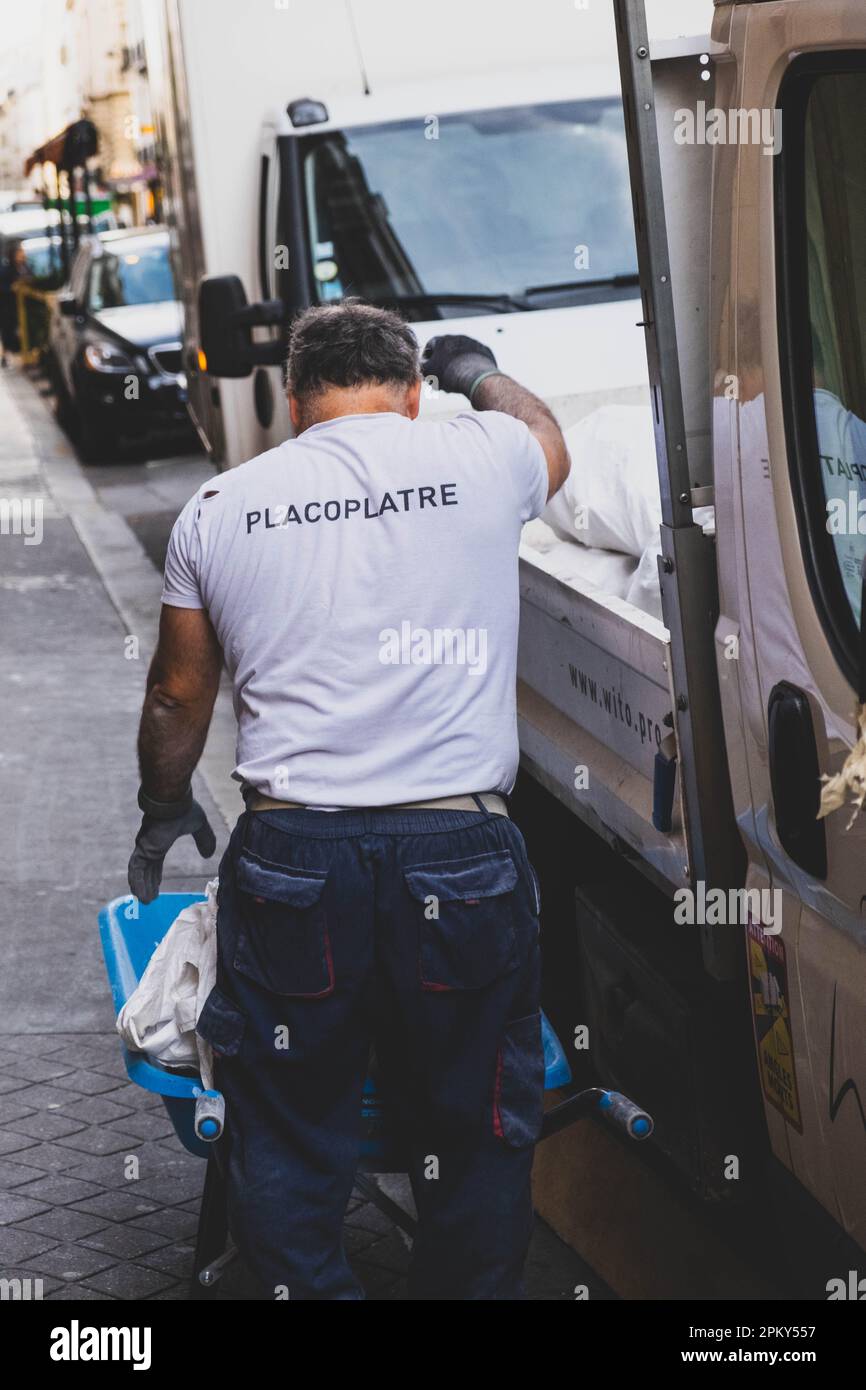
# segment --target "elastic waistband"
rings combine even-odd
[[[477,793],[395,804],[380,807],[358,808],[383,812],[424,809],[461,810],[478,811],[482,809],[492,814],[509,815],[505,799],[500,793]],[[300,803],[276,799],[251,790],[246,797],[247,809],[254,811],[277,810],[316,810],[317,808]],[[478,801],[483,804],[479,808]]]
[[[245,797],[247,809],[257,814],[267,814],[273,823],[281,825],[288,831],[316,838],[338,838],[367,833],[397,834],[440,833],[469,826],[486,816],[509,817],[504,797],[493,793],[479,794],[477,803],[471,795],[441,798],[435,800],[380,807],[327,811],[282,801],[249,791]]]

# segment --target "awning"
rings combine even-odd
[[[95,196],[91,199],[90,211],[93,216],[110,210],[112,205],[110,197],[106,196]],[[44,199],[42,206],[47,210],[60,210],[69,213],[72,205],[72,199]],[[80,196],[75,199],[74,206],[76,215],[83,216],[87,215],[88,205]]]
[[[125,193],[134,191],[138,189],[146,189],[159,177],[159,173],[155,165],[149,164],[132,173],[111,178],[110,182],[114,193]]]
[[[98,151],[98,139],[96,127],[91,120],[81,119],[70,124],[66,129],[37,149],[26,159],[24,171],[27,176],[36,165],[52,164],[59,170],[70,171],[81,166]]]

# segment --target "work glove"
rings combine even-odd
[[[131,893],[144,904],[152,902],[158,894],[162,877],[164,858],[175,841],[185,834],[191,834],[198,850],[205,859],[212,856],[216,848],[216,837],[203,809],[193,798],[190,789],[184,799],[173,803],[158,803],[139,790],[138,803],[144,813],[128,868],[128,881]]]
[[[425,378],[434,378],[438,389],[446,392],[461,393],[471,399],[471,393],[483,377],[499,372],[493,352],[485,344],[465,335],[447,334],[433,337],[425,346],[421,359],[421,370]]]

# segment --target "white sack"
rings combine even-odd
[[[217,941],[216,934],[216,894],[218,879],[207,884],[205,900],[190,905],[180,913],[156,948],[136,988],[125,1003],[116,1020],[116,1028],[129,1050],[142,1052],[168,1067],[199,1068],[204,1088],[213,1088],[212,1048],[195,1033],[196,1022],[216,980]]]
[[[566,583],[576,583],[582,587],[589,585],[605,594],[626,598],[636,567],[632,557],[605,550],[579,545],[573,540],[562,540],[553,529],[539,518],[525,525],[522,534],[522,546],[532,552],[533,563]]]
[[[633,573],[629,587],[625,595],[626,601],[663,622],[658,562],[662,547],[658,542],[648,546]]]
[[[658,538],[647,546],[632,576],[630,585],[625,595],[627,601],[663,622],[660,581],[659,576],[659,559],[661,555],[661,540]],[[705,535],[713,535],[715,526],[715,510],[713,506],[703,506],[692,510],[693,519],[696,525],[700,525]]]
[[[571,459],[570,476],[544,509],[543,518],[562,538],[575,539],[588,546],[622,552],[640,561],[648,546],[658,541],[661,511],[651,408],[644,405],[606,405],[597,409],[563,432]]]

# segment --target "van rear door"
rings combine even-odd
[[[740,135],[717,156],[714,243],[731,274],[717,273],[714,302],[716,499],[721,571],[745,573],[747,591],[739,595],[739,625],[742,725],[726,710],[726,730],[736,784],[736,751],[748,740],[753,747],[734,799],[741,807],[746,776],[752,811],[740,818],[756,884],[765,861],[774,895],[746,933],[757,1054],[773,1151],[848,1233],[866,1247],[866,817],[858,815],[849,830],[844,810],[817,821],[821,774],[838,772],[854,740],[861,565],[866,545],[866,431],[866,104],[866,11],[847,0],[800,0],[784,5],[737,7],[731,12],[734,65],[730,105],[740,112]],[[772,145],[760,115],[775,113]],[[733,486],[722,485],[729,471],[728,445],[735,459]],[[760,119],[744,127],[750,111]]]

